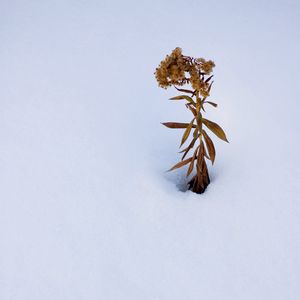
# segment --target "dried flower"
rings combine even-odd
[[[166,88],[172,85],[183,85],[185,80],[185,75],[186,65],[187,63],[182,54],[182,49],[178,47],[173,50],[171,54],[166,56],[166,58],[162,61],[161,62],[158,68],[156,69],[155,76],[158,82],[160,87],[165,88]]]

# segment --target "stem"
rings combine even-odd
[[[196,94],[196,107],[197,117],[196,122],[197,120],[197,125],[199,132],[199,140],[201,144],[202,138],[202,118],[201,109],[202,105],[201,98],[199,96],[199,92],[197,89]]]

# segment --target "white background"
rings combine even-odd
[[[0,1],[0,6],[0,296],[2,300],[92,299],[230,300],[234,299],[253,300],[296,300],[300,298],[300,246],[299,101],[300,1],[83,1]],[[205,194],[199,195],[182,191],[186,182],[182,170],[171,174],[163,172],[179,161],[178,148],[182,131],[167,129],[159,123],[166,121],[190,121],[190,114],[181,102],[172,103],[166,99],[177,94],[174,89],[166,90],[158,88],[153,74],[160,61],[177,46],[183,47],[183,54],[215,60],[216,65],[214,85],[211,100],[219,103],[219,108],[207,108],[207,118],[219,123],[226,131],[230,144],[214,139],[217,151],[216,164],[209,170],[212,181]]]

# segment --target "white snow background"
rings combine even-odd
[[[300,1],[107,1],[40,1],[2,1],[0,6],[0,300],[126,299],[197,300],[296,300],[300,299],[300,176],[299,169],[300,91],[299,76],[300,58]],[[182,131],[165,128],[159,122],[172,121],[188,121],[191,117],[181,101],[173,103],[167,99],[178,94],[174,89],[165,90],[158,88],[153,73],[160,61],[177,46],[183,47],[183,54],[215,60],[215,80],[211,99],[219,104],[219,108],[207,107],[207,118],[219,123],[226,131],[230,144],[223,143],[213,136],[217,151],[216,164],[209,169],[212,181],[204,195],[183,192],[185,181],[183,172],[164,173],[179,160],[178,148]]]

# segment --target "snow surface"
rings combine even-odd
[[[300,88],[299,82],[300,24],[300,5],[298,1],[59,1],[11,1],[0,2],[0,258],[0,300],[94,299],[231,300],[300,299],[300,176],[299,172]],[[177,152],[181,132],[163,127],[161,121],[189,121],[190,115],[182,104],[168,101],[177,92],[158,88],[153,73],[160,60],[176,46],[181,46],[186,54],[216,60],[215,83],[211,99],[219,104],[218,109],[208,108],[207,117],[219,123],[226,131],[231,144],[214,139],[217,151],[216,163],[210,170],[212,182],[203,196],[184,191],[185,181],[182,171],[165,173],[180,157]]]

